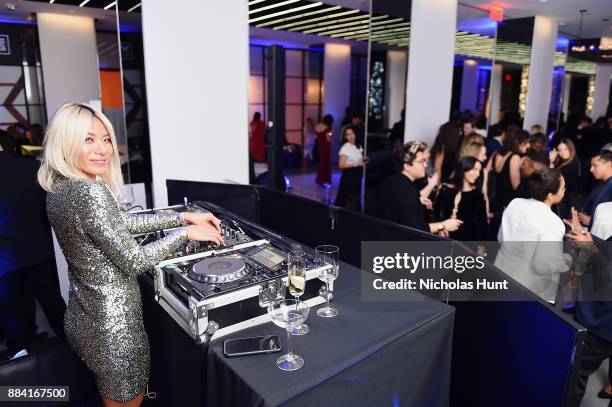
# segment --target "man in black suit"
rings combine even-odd
[[[51,326],[58,337],[65,340],[63,325],[63,317],[66,307],[60,293],[51,237],[45,210],[45,193],[38,184],[36,177],[39,165],[37,160],[13,156],[10,150],[11,144],[7,138],[0,134],[0,302],[0,326],[6,336],[8,349],[11,354],[30,347],[35,335],[35,314],[32,307],[34,297],[39,301]]]

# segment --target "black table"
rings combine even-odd
[[[304,357],[305,365],[297,371],[285,372],[276,367],[275,361],[282,353],[232,358],[223,356],[223,339],[278,334],[285,348],[286,336],[284,330],[270,323],[247,329],[213,342],[209,346],[206,364],[207,368],[206,399],[208,406],[366,406],[379,405],[424,406],[445,406],[449,404],[450,370],[454,308],[425,298],[419,299],[417,294],[409,293],[416,300],[407,302],[362,302],[360,298],[359,278],[361,271],[343,262],[333,305],[340,311],[336,318],[322,318],[316,315],[316,309],[311,309],[307,322],[311,329],[309,335],[292,337],[294,353]]]
[[[451,355],[454,308],[409,292],[414,301],[402,302],[363,302],[360,297],[362,271],[345,263],[341,263],[339,277],[336,281],[333,304],[339,311],[338,317],[327,319],[316,316],[316,307],[311,310],[307,322],[312,330],[308,335],[292,338],[294,351],[305,359],[305,365],[297,371],[285,372],[276,367],[275,361],[282,353],[231,358],[223,356],[222,344],[224,339],[272,334],[278,334],[285,347],[286,333],[271,322],[244,330],[212,342],[208,347],[198,347],[188,336],[153,299],[152,282],[147,275],[142,280],[144,318],[151,346],[151,373],[149,390],[157,393],[157,399],[145,401],[145,405],[222,407],[227,406],[370,406],[379,405],[424,406],[447,406],[449,402]]]

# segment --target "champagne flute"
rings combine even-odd
[[[315,252],[317,266],[319,267],[318,278],[326,284],[326,307],[317,310],[317,315],[328,318],[337,316],[338,312],[336,308],[331,308],[329,302],[329,298],[331,294],[330,287],[330,283],[337,278],[339,271],[339,249],[337,246],[327,245],[324,245],[316,247]]]
[[[281,370],[290,371],[296,370],[302,367],[305,359],[292,353],[291,331],[297,327],[303,324],[307,317],[309,312],[309,306],[304,302],[291,299],[279,299],[271,302],[268,308],[268,312],[274,324],[286,330],[287,334],[287,353],[277,359],[276,364]]]
[[[288,271],[289,293],[295,297],[296,301],[299,301],[299,297],[303,294],[305,290],[306,278],[305,253],[301,251],[297,250],[288,253],[288,259],[287,263]],[[303,335],[309,332],[309,327],[305,324],[301,324],[291,331],[292,335]]]

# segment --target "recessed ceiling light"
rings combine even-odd
[[[79,7],[82,7],[86,5],[90,0],[83,0],[79,5]]]
[[[107,10],[115,6],[116,6],[117,2],[118,1],[114,1],[108,4],[108,5],[104,7],[104,10]]]

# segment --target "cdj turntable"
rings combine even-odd
[[[299,244],[229,212],[211,203],[197,201],[190,205],[185,198],[185,204],[139,212],[144,214],[162,211],[185,212],[210,212],[221,220],[221,230],[225,242],[223,246],[190,241],[171,253],[150,272],[154,280],[155,298],[174,320],[199,344],[206,344],[211,340],[250,326],[268,322],[266,308],[270,301],[286,296],[287,280],[286,261],[288,252],[292,250],[302,250]],[[318,271],[313,258],[306,254],[306,280],[314,280],[311,284],[307,284],[305,293],[300,297],[312,306],[325,302],[319,294],[322,283],[317,280]],[[164,231],[134,236],[140,244],[146,244],[164,236]]]

